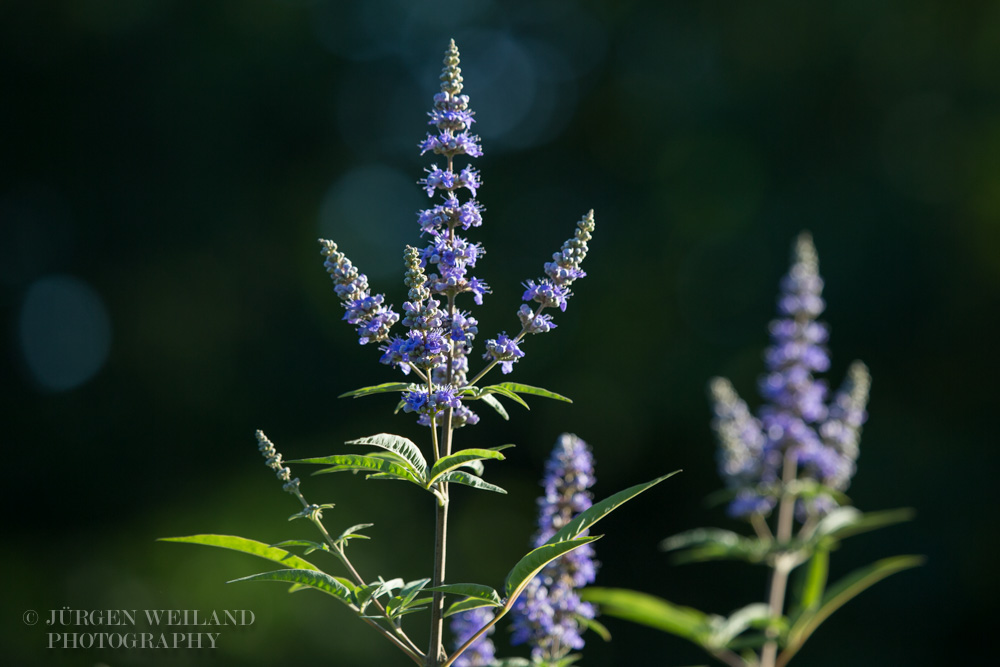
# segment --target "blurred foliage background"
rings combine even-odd
[[[598,228],[583,280],[554,333],[531,338],[512,378],[572,395],[574,406],[536,400],[507,424],[491,413],[461,436],[459,445],[519,444],[507,462],[487,472],[510,496],[456,490],[449,577],[498,584],[530,539],[543,461],[560,431],[574,431],[593,445],[598,465],[598,497],[679,467],[685,470],[602,525],[600,584],[640,589],[721,614],[764,596],[765,572],[740,565],[673,566],[657,546],[660,538],[695,526],[731,523],[702,500],[718,487],[705,387],[710,376],[727,375],[752,405],[777,287],[796,233],[812,230],[826,283],[835,386],[852,358],[864,359],[875,379],[852,498],[862,510],[915,506],[916,522],[852,540],[832,560],[835,574],[895,553],[927,553],[927,566],[889,579],[837,613],[796,660],[813,666],[985,664],[998,596],[996,495],[996,319],[1000,289],[1000,5],[994,2],[879,1],[726,3],[609,0],[432,3],[403,0],[329,1],[7,0],[0,2],[0,301],[4,322],[3,620],[0,627],[7,664],[148,665],[404,664],[335,602],[311,591],[289,597],[279,586],[223,583],[263,569],[261,561],[228,552],[153,542],[161,536],[220,531],[268,541],[311,536],[309,525],[285,521],[296,508],[256,453],[253,430],[262,427],[288,459],[335,453],[343,440],[386,430],[421,437],[411,415],[390,416],[393,399],[335,400],[339,392],[396,378],[371,348],[358,348],[321,265],[316,237],[334,237],[392,303],[403,302],[401,247],[418,240],[414,213],[426,200],[415,182],[430,161],[417,155],[447,38],[455,37],[486,154],[480,161],[487,224],[472,235],[489,250],[477,271],[495,290],[478,316],[482,339],[515,327],[520,281],[534,277],[588,207],[596,208]],[[252,609],[255,625],[224,632],[215,651],[47,651],[44,628],[22,624],[22,612],[63,608]],[[374,521],[373,540],[352,547],[367,576],[424,576],[430,560],[431,504],[411,488],[339,476],[304,479],[307,498],[338,504],[327,516],[331,530]],[[671,637],[609,620],[613,643],[590,639],[584,665],[705,663],[699,651]]]

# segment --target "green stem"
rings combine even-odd
[[[418,664],[423,664],[423,653],[401,628],[396,627],[391,631],[371,619],[361,618],[369,625],[378,631]],[[335,542],[319,518],[310,515],[311,520],[323,536],[331,551],[341,562],[349,572],[354,580],[359,585],[366,585],[364,580],[348,558],[342,546]],[[305,509],[310,506],[299,489],[295,488],[294,493]],[[383,616],[388,619],[384,606],[376,599],[372,601]]]
[[[787,491],[797,475],[797,465],[794,452],[790,448],[785,454],[782,473],[782,495],[780,501],[775,537],[780,548],[787,545],[792,537],[794,514],[795,496]],[[782,553],[777,556],[774,562],[768,601],[770,614],[774,619],[782,615],[788,576],[795,562]],[[761,667],[775,667],[777,655],[778,645],[773,631],[769,631],[770,638],[764,645],[761,655]]]

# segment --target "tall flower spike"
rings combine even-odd
[[[826,346],[829,330],[816,319],[825,309],[817,254],[809,233],[801,233],[794,246],[790,271],[782,280],[778,304],[779,317],[769,324],[772,343],[764,353],[766,372],[760,382],[760,392],[766,403],[759,411],[759,419],[753,419],[727,380],[714,379],[711,387],[716,416],[713,424],[720,443],[720,473],[737,494],[728,511],[735,516],[766,515],[774,508],[779,492],[777,486],[787,454],[792,456],[799,479],[810,480],[835,491],[845,490],[854,471],[857,444],[870,382],[866,367],[858,362],[852,366],[846,383],[827,406],[827,384],[813,376],[829,369],[830,359]],[[821,493],[815,497],[800,499],[796,508],[799,519],[822,515],[837,505],[831,493]]]
[[[389,330],[399,319],[399,315],[384,305],[384,294],[371,295],[366,275],[358,271],[344,254],[338,251],[337,245],[330,240],[319,239],[322,246],[321,255],[326,258],[324,264],[334,283],[335,292],[342,301],[346,312],[344,318],[348,323],[356,325],[360,344],[385,341],[389,336]]]
[[[529,643],[532,647],[532,655],[536,660],[555,661],[584,646],[580,619],[594,619],[595,613],[593,606],[580,600],[578,589],[595,581],[597,566],[592,545],[584,545],[549,563],[528,585],[514,606],[511,644]],[[592,506],[591,496],[588,490],[595,482],[592,456],[586,443],[575,435],[562,434],[545,466],[544,494],[539,500],[539,520],[533,546],[539,547],[576,515]]]
[[[571,295],[570,286],[575,280],[587,276],[580,266],[588,251],[588,244],[595,228],[594,213],[591,209],[578,223],[573,237],[564,242],[560,250],[552,255],[552,261],[544,264],[545,277],[536,282],[530,279],[524,283],[525,291],[522,296],[522,300],[529,303],[522,304],[517,314],[522,326],[521,332],[511,340],[505,333],[487,341],[485,359],[500,363],[502,372],[506,374],[512,371],[512,365],[524,356],[517,343],[527,334],[545,333],[556,327],[551,314],[542,312],[547,308],[558,308],[562,311],[566,310],[568,299]],[[530,302],[538,303],[537,309],[531,306]]]
[[[456,650],[464,645],[471,637],[493,619],[495,614],[492,608],[483,607],[454,614],[451,618],[450,627],[453,634],[453,645]],[[455,667],[488,667],[493,664],[495,656],[495,647],[489,636],[493,634],[496,626],[492,626],[487,632],[478,639],[456,659],[454,663]]]

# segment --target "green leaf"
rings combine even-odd
[[[424,590],[430,592],[439,592],[452,595],[462,596],[468,598],[473,598],[491,603],[494,606],[501,606],[502,602],[497,591],[490,587],[485,585],[464,583],[459,583],[425,588]]]
[[[793,614],[797,615],[803,611],[815,609],[820,603],[826,586],[829,566],[829,549],[817,546],[807,565],[799,571],[797,589],[795,597],[796,603]]]
[[[655,596],[633,590],[593,587],[581,590],[581,599],[599,605],[601,613],[671,633],[704,647],[708,647],[712,629],[710,623],[710,616],[696,609],[677,605]]]
[[[373,523],[364,523],[352,526],[343,531],[335,541],[345,544],[351,539],[372,539],[368,536],[359,534],[360,530],[373,526]]]
[[[555,543],[549,542],[531,551],[519,560],[507,575],[505,582],[505,591],[509,604],[541,569],[550,562],[574,549],[594,541],[599,537],[590,536],[560,541]]]
[[[329,546],[325,544],[307,540],[287,540],[271,545],[275,547],[298,546],[306,547],[304,554],[307,555],[315,551],[321,551],[330,552]]]
[[[502,385],[490,385],[478,389],[476,398],[485,398],[491,394],[498,394],[516,402],[526,409],[530,409],[527,403],[519,396],[508,388]]]
[[[596,523],[618,507],[637,495],[656,485],[679,472],[678,470],[646,483],[633,486],[617,493],[595,504],[572,519],[550,538],[545,544],[551,544],[576,537]]]
[[[466,598],[452,604],[446,611],[444,616],[448,617],[456,613],[473,609],[485,607],[496,607],[498,605],[491,601],[480,598]]]
[[[438,482],[456,483],[465,485],[484,490],[505,494],[508,492],[500,487],[486,482],[479,477],[470,473],[458,470],[454,470],[439,477]]]
[[[668,551],[679,551],[674,560],[679,563],[715,560],[741,560],[752,563],[762,563],[774,550],[780,550],[780,546],[772,542],[744,536],[729,530],[713,528],[699,528],[686,531],[663,540],[660,545],[661,549]]]
[[[505,420],[509,420],[509,415],[504,406],[496,398],[488,394],[486,394],[479,397],[482,401],[492,408]]]
[[[610,642],[612,637],[608,629],[601,623],[592,618],[589,618],[580,614],[575,615],[575,616],[578,623],[585,628],[595,633],[605,642]]]
[[[853,598],[876,583],[891,575],[923,564],[925,560],[922,556],[905,555],[882,559],[870,565],[853,571],[828,589],[819,605],[812,609],[805,609],[793,622],[788,634],[787,644],[778,661],[785,665],[824,620],[834,612]]]
[[[714,617],[709,620],[713,631],[707,641],[712,647],[723,648],[729,645],[732,640],[749,628],[756,624],[766,623],[770,619],[771,613],[767,604],[761,603],[752,603],[732,613],[728,618]]]
[[[400,590],[399,597],[401,598],[403,607],[409,606],[414,600],[417,594],[426,587],[427,584],[431,582],[431,578],[423,578],[406,583]]]
[[[478,460],[474,460],[465,463],[461,466],[470,469],[474,475],[481,477],[484,473],[484,466],[482,462]]]
[[[307,561],[283,549],[254,540],[230,535],[206,534],[198,534],[189,536],[179,537],[159,538],[158,541],[197,544],[227,549],[249,554],[292,568],[319,571],[318,567]]]
[[[525,658],[515,657],[514,657],[497,660],[492,663],[492,667],[532,667],[532,662]]]
[[[574,402],[571,399],[546,389],[529,385],[509,382],[497,384],[489,387],[484,387],[484,389],[500,387],[514,393],[529,394],[570,403]]]
[[[371,386],[365,387],[341,394],[338,398],[351,397],[357,398],[359,397],[383,393],[412,390],[416,386],[411,383],[392,382]]]
[[[915,515],[914,510],[906,508],[874,512],[863,513],[852,507],[841,507],[835,509],[818,522],[814,534],[815,538],[830,537],[838,540],[851,536],[909,520]]]
[[[312,473],[316,475],[341,472],[369,471],[408,481],[418,485],[422,485],[410,468],[379,457],[360,455],[334,455],[330,456],[302,461],[303,463],[332,464],[330,468],[323,468]]]
[[[302,569],[286,569],[252,575],[227,582],[232,583],[247,581],[276,581],[293,583],[319,590],[332,596],[349,606],[355,606],[356,601],[353,589],[345,585],[346,580],[332,576],[316,570]]]
[[[442,475],[459,467],[470,461],[491,459],[496,460],[502,460],[505,458],[499,451],[488,449],[468,448],[470,449],[464,449],[439,459],[433,466],[430,471],[426,484],[428,487],[437,481]]]
[[[427,465],[425,458],[417,446],[410,440],[401,436],[384,433],[345,442],[349,445],[369,445],[381,448],[398,454],[408,461],[419,479],[423,479],[426,473]]]

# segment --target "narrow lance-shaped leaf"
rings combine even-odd
[[[405,467],[397,463],[380,457],[359,455],[335,455],[320,458],[301,461],[302,463],[327,464],[333,466],[321,469],[313,473],[317,475],[339,472],[365,471],[387,475],[421,485],[420,481],[409,466]]]
[[[320,571],[304,569],[286,569],[252,575],[233,580],[226,583],[233,583],[247,581],[273,581],[293,583],[319,590],[332,596],[348,606],[355,606],[356,601],[352,589],[347,587],[342,580]]]
[[[671,633],[707,648],[711,630],[708,615],[696,609],[677,605],[661,598],[634,590],[593,587],[584,589],[580,594],[583,600],[599,605],[602,614],[612,616]]]
[[[498,450],[470,448],[462,450],[441,458],[435,463],[431,469],[425,486],[429,486],[437,481],[440,476],[461,466],[470,461],[491,459],[494,460],[502,460],[505,458]]]
[[[797,591],[795,613],[815,609],[820,603],[824,593],[827,582],[829,563],[829,550],[822,547],[817,547],[806,566],[799,571],[799,586]]]
[[[528,394],[566,402],[570,403],[574,402],[567,397],[543,388],[533,386],[519,383],[506,382],[495,385],[491,385],[491,387],[499,387],[515,393]],[[490,387],[483,387],[485,389]]]
[[[249,554],[296,569],[319,570],[316,566],[302,558],[283,549],[254,540],[230,535],[206,534],[179,537],[159,538],[159,541],[197,544],[227,549]]]
[[[828,589],[819,606],[811,610],[805,610],[793,623],[789,631],[787,646],[779,658],[779,664],[784,665],[801,647],[818,626],[835,611],[856,596],[879,581],[895,573],[921,565],[925,559],[919,556],[906,555],[892,557],[880,560],[870,565],[853,571]]]
[[[498,394],[516,402],[526,409],[530,409],[527,403],[518,395],[503,385],[491,385],[477,389],[477,398],[485,398],[491,394]]]
[[[410,440],[401,436],[384,433],[345,442],[349,445],[369,445],[395,452],[410,462],[418,478],[423,479],[426,473],[427,465],[425,458],[417,446]]]
[[[430,592],[441,592],[446,594],[462,596],[468,598],[475,598],[489,603],[494,606],[501,606],[502,602],[499,595],[496,590],[486,585],[465,583],[457,583],[425,588],[424,590]]]
[[[485,394],[478,398],[492,408],[505,420],[509,420],[509,415],[504,406],[493,395]]]
[[[409,391],[415,386],[411,383],[399,382],[390,382],[361,388],[341,394],[338,398],[351,397],[355,398],[382,393]]]
[[[438,482],[456,483],[470,486],[474,488],[506,494],[506,490],[498,486],[486,482],[477,476],[460,470],[454,470],[444,474],[438,478]]]
[[[632,498],[681,471],[677,470],[646,483],[633,486],[617,493],[595,504],[572,519],[549,539],[545,544],[551,544],[576,537],[606,516],[608,514]]]
[[[507,604],[510,605],[524,587],[545,565],[559,557],[585,544],[595,541],[601,536],[589,536],[565,540],[554,543],[549,542],[531,551],[519,560],[507,575],[505,583],[505,593],[508,600]]]

